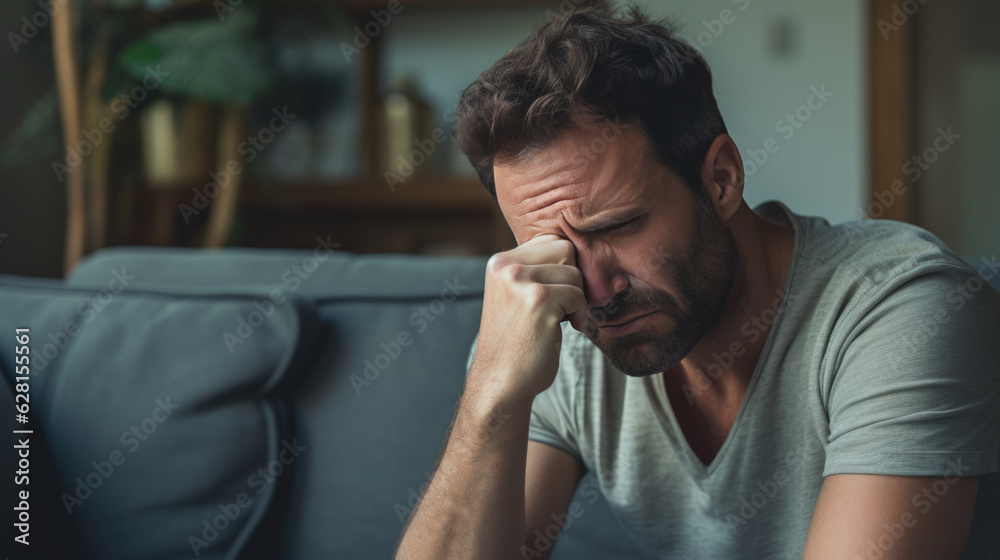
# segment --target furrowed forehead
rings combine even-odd
[[[643,166],[647,164],[645,150],[633,139],[621,138],[621,143],[613,142],[602,144],[603,150],[598,152],[592,149],[594,134],[593,130],[579,129],[572,134],[565,135],[552,145],[520,163],[495,164],[494,170],[497,186],[498,201],[516,236],[521,228],[536,233],[540,230],[561,229],[569,221],[575,226],[589,225],[594,218],[608,220],[642,201],[643,193],[642,182]]]

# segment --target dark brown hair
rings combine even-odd
[[[461,93],[456,112],[456,126],[451,135],[495,200],[496,190],[493,172],[493,162],[513,161],[547,145],[577,119],[598,122],[608,119],[638,123],[649,139],[658,159],[681,176],[697,194],[702,194],[700,164],[715,137],[727,131],[713,94],[711,69],[697,50],[676,36],[677,26],[668,20],[653,20],[635,5],[626,7],[624,17],[604,4],[582,8],[548,20],[498,60]]]

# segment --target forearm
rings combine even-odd
[[[509,399],[492,394],[488,384],[471,372],[444,451],[428,486],[406,527],[396,555],[397,560],[448,559],[485,559],[512,560],[521,557],[520,549],[524,542],[525,512],[524,496],[527,437],[531,401]]]

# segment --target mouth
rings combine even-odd
[[[617,336],[631,332],[641,327],[645,320],[655,312],[651,311],[631,317],[614,324],[610,324],[599,326],[600,331],[610,335]]]

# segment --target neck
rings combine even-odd
[[[727,224],[733,233],[741,263],[723,315],[716,327],[706,334],[681,362],[663,374],[667,389],[683,392],[688,403],[699,407],[740,406],[778,309],[784,297],[784,287],[794,246],[794,231],[792,227],[768,221],[755,214],[744,202]]]

